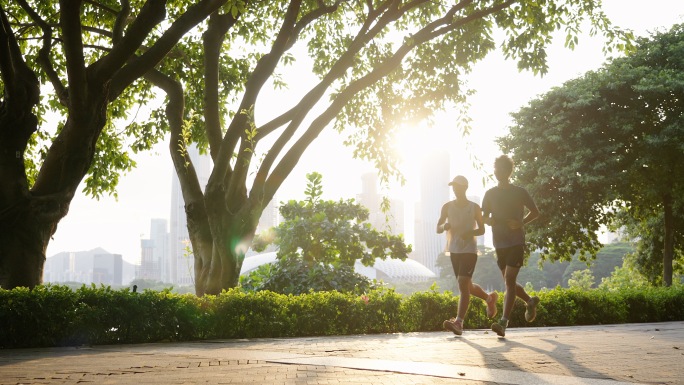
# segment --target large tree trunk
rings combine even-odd
[[[27,287],[32,288],[42,283],[44,265],[46,257],[45,253],[50,238],[56,228],[57,220],[47,219],[41,220],[43,210],[45,210],[42,203],[34,199],[30,199],[17,203],[3,214],[3,219],[0,223],[0,287],[7,289],[18,287]]]
[[[672,286],[673,270],[674,242],[674,223],[672,202],[672,198],[668,195],[663,199],[664,209],[664,238],[663,261],[663,284],[667,287]]]
[[[2,210],[0,224],[0,286],[7,289],[22,286],[32,288],[42,283],[46,249],[61,219],[67,214],[70,203],[80,182],[86,174],[95,152],[95,143],[105,123],[104,102],[100,97],[100,103],[93,102],[92,108],[78,115],[86,120],[67,120],[59,139],[54,142],[33,187],[28,191],[22,186],[14,196],[3,194],[1,202]],[[12,177],[7,170],[2,170],[2,180],[5,185],[25,186],[27,184],[21,156],[22,170]],[[83,141],[87,141],[88,145],[82,145]]]
[[[0,287],[10,289],[20,286],[33,287],[41,283],[47,242],[54,230],[54,223],[42,222],[38,210],[41,205],[35,203],[34,199],[29,193],[24,158],[24,154],[31,135],[37,130],[38,120],[33,113],[33,109],[40,99],[40,87],[38,79],[24,61],[4,11],[0,6],[0,71],[2,76],[3,92],[0,102]]]
[[[195,250],[195,246],[193,242],[193,250],[196,259],[200,258],[204,261],[199,267],[196,263],[195,277],[196,293],[199,296],[206,294],[218,295],[221,291],[236,287],[239,283],[239,278],[242,265],[245,255],[253,240],[256,230],[258,219],[264,209],[260,207],[251,208],[249,203],[245,203],[242,209],[237,214],[232,214],[225,209],[221,210],[208,209],[207,218],[210,225],[213,244],[211,251],[204,249],[205,254],[199,255]],[[209,201],[206,207],[217,207]]]

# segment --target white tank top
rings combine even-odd
[[[475,212],[477,205],[470,201],[463,207],[458,207],[455,200],[448,203],[448,209],[447,220],[450,225],[450,229],[448,233],[448,244],[447,248],[450,253],[477,253],[477,245],[475,236],[464,239],[459,235],[466,231],[472,230],[476,229]]]

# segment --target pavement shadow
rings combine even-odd
[[[466,343],[481,354],[485,363],[489,367],[494,367],[498,369],[526,371],[530,369],[524,369],[517,364],[506,357],[506,353],[510,353],[515,349],[525,350],[539,354],[550,361],[540,361],[539,365],[551,363],[556,363],[565,368],[573,375],[579,377],[603,379],[614,379],[606,374],[587,367],[576,360],[573,351],[574,346],[566,344],[554,339],[542,338],[538,341],[543,341],[552,346],[552,349],[547,350],[532,346],[510,339],[499,337],[500,345],[494,347],[484,346],[472,340],[464,338],[459,341]]]

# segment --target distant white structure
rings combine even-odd
[[[268,204],[264,209],[258,223],[256,231],[258,233],[273,227],[277,227],[282,221],[282,218],[279,212],[280,203],[275,195],[274,197]]]
[[[434,273],[439,275],[439,269],[436,263],[439,255],[445,251],[446,241],[444,234],[436,234],[436,226],[440,213],[442,205],[450,199],[450,189],[448,184],[451,180],[450,171],[450,157],[447,151],[438,151],[429,155],[421,162],[420,173],[420,201],[416,203],[415,214],[415,223],[414,230],[415,248],[410,257],[428,268]]]

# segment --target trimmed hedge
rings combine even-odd
[[[450,292],[420,292],[407,296],[385,289],[374,290],[362,296],[335,292],[314,292],[302,295],[284,295],[266,291],[248,293],[235,288],[218,296],[197,297],[190,294],[181,295],[148,290],[138,293],[106,287],[84,286],[74,292],[66,286],[47,285],[33,289],[19,288],[10,291],[0,289],[0,347],[5,348],[58,346],[219,339],[337,335],[404,332],[442,330],[442,320],[455,316],[459,298]],[[561,326],[674,321],[684,320],[684,286],[667,288],[654,288],[613,292],[601,290],[584,291],[558,288],[537,293],[541,299],[536,320],[532,324],[524,321],[524,306],[519,299],[511,316],[511,326]],[[492,320],[487,318],[485,303],[473,296],[464,327],[472,329],[489,328]],[[504,295],[499,295],[500,312]]]

